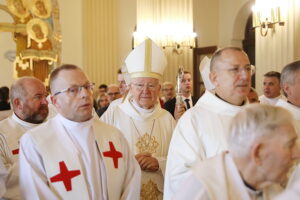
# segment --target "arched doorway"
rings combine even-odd
[[[248,18],[247,23],[245,29],[245,37],[242,44],[243,44],[243,48],[246,53],[247,53],[251,64],[254,65],[255,65],[255,30],[252,25],[252,13]],[[255,87],[255,75],[253,75],[252,78],[252,87]]]

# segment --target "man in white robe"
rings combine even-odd
[[[161,108],[158,101],[160,89],[159,79],[161,79],[166,64],[166,60],[163,51],[149,39],[148,39],[133,50],[126,59],[126,64],[131,80],[129,93],[131,97],[126,99],[125,102],[117,106],[112,110],[108,111],[102,119],[103,121],[112,125],[121,130],[121,131],[129,143],[131,149],[134,153],[137,160],[142,170],[141,199],[162,199],[165,167],[169,144],[173,130],[175,126],[175,121],[171,115],[165,110]]]
[[[173,199],[176,200],[240,200],[262,200],[273,199],[274,194],[267,189],[274,184],[282,184],[288,179],[287,173],[295,161],[300,158],[300,151],[296,143],[297,138],[291,114],[283,108],[267,105],[263,105],[255,104],[247,107],[235,116],[231,127],[229,131],[228,142],[229,153],[225,152],[206,160],[200,160],[193,166],[191,175],[181,184]]]
[[[12,166],[9,167],[9,172],[7,184],[7,191],[3,198],[14,199],[20,199],[19,184],[19,141],[21,137],[25,132],[42,123],[46,118],[48,114],[48,104],[46,98],[46,89],[43,83],[39,80],[33,77],[22,77],[14,82],[11,87],[11,94],[10,96],[13,113],[11,116],[5,119],[0,122],[0,133],[4,135],[8,144],[11,154]]]
[[[251,77],[251,66],[248,57],[245,52],[239,48],[231,47],[227,47],[216,52],[212,57],[210,69],[210,80],[215,86],[215,90],[211,91],[206,91],[204,95],[199,99],[195,106],[187,111],[180,119],[174,131],[169,151],[166,171],[164,197],[167,200],[171,199],[181,183],[185,178],[191,174],[191,168],[197,159],[205,159],[213,156],[227,149],[226,137],[230,123],[235,114],[239,112],[246,103],[247,95],[250,89]]]
[[[281,74],[279,72],[273,71],[271,71],[264,74],[263,89],[263,95],[259,96],[259,100],[261,104],[267,104],[274,105],[280,100],[284,100],[284,98],[281,94],[280,78]]]
[[[287,101],[283,100],[279,100],[276,105],[284,108],[288,110],[292,113],[294,120],[294,124],[299,138],[300,136],[300,61],[296,61],[294,62],[289,64],[284,67],[281,73],[281,86],[286,96],[287,100]],[[288,188],[296,182],[300,180],[300,167],[299,162],[293,173],[291,174],[287,187]],[[300,148],[300,140],[298,140],[298,145]]]
[[[90,83],[81,69],[73,65],[63,65],[52,72],[50,77],[51,99],[58,112],[57,116],[49,120],[44,124],[29,131],[21,138],[20,165],[20,183],[21,189],[24,199],[108,199],[113,200],[126,199],[130,200],[138,199],[140,186],[140,169],[134,157],[131,153],[127,143],[125,139],[118,130],[108,125],[101,122],[92,116],[93,102],[92,92],[94,84]]]

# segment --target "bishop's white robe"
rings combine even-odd
[[[245,185],[233,160],[230,154],[223,152],[223,153],[203,161],[201,160],[196,163],[191,170],[191,175],[184,181],[182,183],[177,191],[174,196],[173,200],[240,200],[257,200],[270,199],[267,194],[263,194],[263,192],[253,190],[249,188]]]
[[[129,149],[125,139],[118,130],[101,122],[95,118],[81,123],[70,121],[59,114],[47,122],[40,126],[27,132],[21,139],[20,160],[20,187],[25,199],[88,199],[115,200],[124,199],[133,200],[138,199],[140,186],[140,170],[138,164]]]
[[[3,134],[7,142],[9,149],[10,153],[6,153],[6,157],[1,157],[4,155],[0,155],[2,160],[7,160],[6,165],[9,175],[8,173],[7,182],[7,191],[4,196],[4,198],[11,199],[20,199],[19,182],[19,141],[25,132],[37,126],[38,124],[29,123],[24,121],[20,119],[13,113],[11,116],[5,119],[0,122],[0,133]]]
[[[216,155],[227,149],[227,141],[226,139],[232,118],[244,107],[242,106],[236,106],[228,103],[217,97],[210,91],[206,91],[204,95],[200,98],[194,107],[185,112],[185,113],[180,119],[174,131],[169,150],[167,164],[165,182],[164,199],[167,200],[171,199],[181,183],[186,178],[191,174],[191,168],[198,159],[202,160]]]
[[[260,95],[262,96],[259,96],[259,100],[261,104],[262,104],[276,105],[277,104],[279,100],[285,101],[285,97],[281,95],[277,97],[273,98],[269,98],[264,95]]]
[[[155,106],[153,110],[147,110],[140,108],[132,99],[126,99],[124,102],[113,109],[107,111],[104,117],[100,117],[103,121],[121,130],[121,131],[129,143],[130,148],[134,154],[145,152],[151,153],[159,162],[159,170],[156,172],[150,172],[142,171],[142,183],[141,198],[146,197],[152,200],[151,196],[158,197],[158,199],[162,199],[165,167],[167,154],[172,133],[176,123],[174,119],[166,110],[162,109],[158,103]]]

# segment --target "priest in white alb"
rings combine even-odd
[[[292,113],[294,120],[294,124],[299,138],[300,136],[300,61],[297,61],[290,63],[283,68],[281,74],[281,86],[284,93],[286,95],[287,101],[280,99],[277,103],[276,105],[284,108],[288,110]],[[299,182],[300,180],[300,165],[298,161],[298,165],[295,168],[293,173],[291,173],[289,181],[286,188],[289,189],[289,187],[295,183],[293,182]],[[298,145],[300,148],[300,140],[298,140]]]
[[[273,195],[268,188],[276,184],[283,184],[287,181],[289,170],[295,161],[300,158],[300,151],[296,144],[297,136],[293,123],[293,119],[290,113],[286,110],[282,108],[269,105],[263,105],[257,104],[248,106],[234,117],[227,139],[229,152],[224,152],[208,159],[204,160],[198,160],[191,170],[191,175],[179,185],[179,187],[173,198],[175,200],[269,200],[273,199]]]
[[[187,111],[180,119],[174,131],[169,150],[166,172],[165,182],[164,199],[168,200],[172,198],[182,181],[191,174],[191,168],[198,159],[202,160],[213,156],[227,149],[226,135],[227,135],[229,126],[233,117],[240,111],[247,102],[247,94],[249,93],[251,82],[251,66],[247,54],[239,48],[233,47],[229,47],[218,50],[213,56],[210,65],[210,79],[216,88],[210,91],[206,90],[204,94],[198,101],[195,106]]]
[[[48,104],[46,98],[46,89],[43,83],[39,80],[33,77],[22,77],[17,80],[12,84],[10,92],[10,96],[13,113],[11,116],[5,119],[0,122],[0,133],[3,134],[7,142],[10,151],[9,155],[9,159],[2,154],[1,153],[1,158],[5,160],[10,160],[10,164],[6,164],[7,169],[9,173],[7,180],[7,190],[5,194],[4,193],[4,198],[11,199],[21,199],[19,189],[19,141],[21,137],[27,131],[31,129],[44,122],[47,117],[48,113]]]
[[[114,109],[104,114],[101,119],[105,122],[110,124],[121,130],[121,131],[129,143],[131,151],[134,152],[136,158],[142,170],[141,199],[163,199],[164,174],[169,144],[173,130],[175,126],[175,121],[171,115],[165,110],[161,108],[158,99],[161,86],[160,82],[166,63],[166,59],[163,51],[152,40],[147,39],[133,50],[128,56],[125,61],[130,77],[130,97]]]
[[[20,185],[24,200],[25,199],[101,199],[118,200],[123,199],[134,200],[139,198],[140,180],[140,170],[138,164],[129,149],[127,141],[117,129],[102,122],[92,116],[93,102],[92,92],[94,84],[90,82],[82,70],[76,66],[72,65],[64,65],[51,72],[50,79],[51,99],[58,112],[56,116],[50,119],[42,125],[28,131],[21,139],[20,146]]]

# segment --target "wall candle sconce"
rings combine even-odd
[[[274,1],[261,0],[259,1],[257,0],[255,5],[252,7],[253,15],[253,28],[260,28],[260,34],[264,37],[268,34],[268,30],[271,29],[275,30],[275,24],[279,24],[280,26],[284,26],[285,22],[281,20],[281,9],[279,5],[275,5],[277,1],[272,0]],[[272,2],[275,2],[273,5],[272,6]]]

